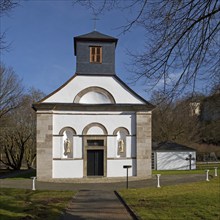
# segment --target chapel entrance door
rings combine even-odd
[[[104,174],[104,150],[87,150],[87,176],[103,176]]]

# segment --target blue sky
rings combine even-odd
[[[6,38],[8,43],[11,43],[9,51],[1,54],[1,61],[7,66],[11,66],[19,76],[23,79],[23,83],[26,88],[34,87],[41,90],[47,95],[56,89],[69,79],[75,72],[75,58],[73,50],[73,37],[93,31],[94,27],[93,15],[92,11],[78,5],[73,7],[72,2],[68,0],[64,1],[50,0],[31,0],[29,1],[21,1],[21,5],[17,7],[7,16],[1,17],[1,31],[6,31]],[[122,30],[117,28],[126,23],[126,16],[119,11],[113,11],[101,16],[97,22],[97,30],[105,34],[110,35],[119,39],[116,51],[116,71],[118,76],[123,80],[134,90],[144,98],[149,99],[150,93],[144,91],[145,87],[140,85],[135,85],[129,84],[130,74],[127,69],[127,63],[129,63],[129,57],[126,51],[131,50],[136,52],[140,52],[144,45],[144,31],[140,28],[136,28],[125,34],[120,34]],[[132,17],[132,12],[128,15]]]

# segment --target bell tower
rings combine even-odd
[[[118,39],[101,33],[96,31],[94,31],[87,34],[74,37],[74,53],[76,57],[76,74],[81,75],[102,75],[106,76],[111,75],[109,76],[115,75],[115,50],[117,43]]]

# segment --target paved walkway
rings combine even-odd
[[[119,182],[91,183],[62,183],[46,182],[42,182],[36,181],[36,189],[44,190],[77,190],[75,191],[84,190],[110,190],[112,191],[121,189],[126,188],[126,179],[125,177],[124,181]],[[160,183],[161,187],[169,185],[174,185],[184,183],[196,182],[201,181],[205,181],[205,173],[203,174],[198,174],[176,175],[161,175],[160,179]],[[0,179],[0,187],[5,188],[13,188],[28,189],[32,189],[32,179],[18,179],[8,178],[6,179]],[[129,188],[157,187],[157,181],[155,176],[154,175],[152,179],[136,180],[132,180],[132,178],[129,179]]]
[[[36,189],[38,189],[43,190],[41,189],[50,190],[73,190],[77,191],[82,190],[108,190],[112,191],[117,190],[124,188],[126,188],[126,179],[125,177],[124,181],[119,182],[105,183],[62,183],[46,182],[42,182],[36,181]],[[176,175],[161,175],[160,179],[161,187],[169,185],[174,185],[182,183],[188,183],[192,182],[205,181],[205,173],[203,174],[198,174]],[[32,189],[32,180],[30,179],[18,179],[8,178],[6,179],[0,179],[0,187],[9,188],[15,188]],[[155,176],[154,175],[152,179],[129,181],[129,188],[157,187],[157,181]]]
[[[124,206],[117,197],[113,191],[102,191],[92,190],[90,191],[79,191],[76,196],[69,204],[67,207],[66,212],[61,216],[60,220],[68,220],[72,219],[77,220],[115,220],[113,219],[122,220],[132,220],[133,218],[129,213]]]

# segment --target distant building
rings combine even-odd
[[[193,149],[176,143],[170,142],[164,142],[157,144],[158,143],[153,143],[152,148],[152,169],[157,170],[189,170],[190,168],[190,159],[191,161],[191,169],[196,169],[196,150]]]
[[[116,76],[115,69],[115,51],[118,39],[95,31],[84,35],[74,37],[74,49],[76,57],[76,74],[58,89],[33,106],[36,111],[37,117],[37,178],[40,180],[49,180],[73,178],[102,177],[122,177],[126,175],[126,171],[122,165],[130,165],[133,167],[129,169],[129,176],[147,177],[151,177],[151,112],[154,106],[142,98],[128,87],[123,81]]]
[[[200,102],[191,102],[190,105],[190,115],[193,116],[199,116],[200,114]]]

